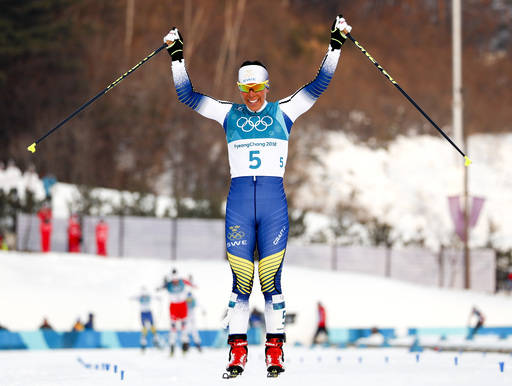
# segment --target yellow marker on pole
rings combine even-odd
[[[466,156],[464,156],[465,160],[465,166],[467,167],[473,162]]]
[[[36,143],[34,143],[27,148],[30,152],[35,153],[36,150],[35,145],[36,147]]]

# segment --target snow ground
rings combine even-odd
[[[250,346],[248,363],[244,374],[237,379],[227,380],[221,378],[227,359],[227,349],[205,349],[202,353],[192,350],[185,357],[179,352],[171,359],[166,352],[155,349],[149,350],[143,354],[137,349],[113,350],[73,350],[0,352],[0,384],[7,386],[21,385],[42,386],[77,386],[82,385],[109,386],[117,384],[142,385],[182,385],[186,386],[225,385],[230,382],[240,385],[255,385],[272,384],[300,386],[307,385],[382,386],[453,386],[510,385],[512,381],[512,356],[505,354],[461,353],[428,351],[418,354],[399,349],[337,349],[293,347],[285,347],[287,370],[277,379],[267,379],[262,346]],[[499,367],[503,362],[503,373]]]
[[[144,258],[104,258],[93,255],[54,253],[43,254],[0,251],[0,304],[0,323],[13,331],[37,330],[45,316],[57,331],[69,331],[79,316],[84,322],[89,312],[94,313],[96,330],[139,331],[139,304],[129,298],[139,295],[143,285],[159,300],[153,303],[153,311],[158,329],[166,330],[168,326],[167,293],[155,291],[175,267],[183,277],[193,276],[197,301],[203,306],[205,313],[197,316],[198,329],[217,330],[224,315],[231,291],[232,275],[227,261],[179,260],[175,262]],[[466,327],[472,306],[476,305],[486,315],[486,326],[512,326],[512,297],[503,294],[493,295],[480,292],[421,286],[376,276],[293,266],[285,263],[282,284],[288,313],[296,313],[296,322],[287,327],[288,343],[309,344],[316,327],[316,303],[321,300],[326,307],[328,328],[395,328],[404,335],[407,328],[436,327]],[[251,306],[263,311],[263,299],[256,274]]]
[[[287,327],[288,341],[285,347],[287,370],[279,379],[266,379],[262,346],[251,346],[248,365],[242,378],[223,381],[222,376],[227,360],[228,348],[206,348],[201,354],[193,348],[185,358],[180,351],[171,359],[166,351],[152,349],[143,354],[136,349],[13,351],[0,351],[0,385],[111,385],[121,382],[134,385],[213,385],[234,382],[243,385],[258,385],[268,383],[299,386],[312,384],[372,386],[376,384],[397,386],[448,385],[480,386],[484,384],[496,386],[512,384],[512,356],[508,354],[442,351],[438,352],[426,350],[418,355],[405,349],[308,348],[316,325],[316,302],[321,299],[326,306],[328,328],[368,328],[376,326],[404,332],[407,327],[465,327],[471,306],[478,305],[487,317],[486,326],[510,326],[512,319],[512,297],[421,286],[373,276],[284,265],[283,284],[288,312],[297,313],[296,323]],[[198,317],[198,329],[218,329],[229,298],[231,277],[227,262],[193,261],[175,262],[145,259],[104,258],[88,255],[0,252],[0,322],[12,331],[36,330],[46,316],[57,331],[68,331],[78,316],[84,319],[89,312],[95,312],[96,330],[139,330],[139,306],[128,298],[139,294],[142,285],[154,290],[175,266],[184,277],[193,274],[198,301],[205,307],[206,314]],[[157,328],[168,329],[167,303],[164,294],[157,292],[163,299],[153,305]],[[251,305],[262,307],[262,299],[256,277]],[[500,362],[504,363],[504,371],[500,372]]]

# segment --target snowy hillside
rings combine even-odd
[[[393,228],[394,238],[398,244],[416,238],[421,234],[425,239],[426,245],[434,250],[438,250],[440,243],[448,245],[454,234],[454,226],[448,203],[448,196],[463,195],[463,180],[464,160],[446,140],[437,136],[399,137],[385,149],[371,150],[365,146],[355,145],[344,133],[330,133],[327,149],[317,147],[314,156],[320,162],[307,166],[311,184],[302,186],[296,201],[302,205],[320,209],[325,213],[331,213],[339,202],[349,203],[365,209],[370,215],[390,224]],[[494,246],[505,250],[512,247],[512,216],[506,214],[512,213],[512,186],[510,179],[512,160],[508,155],[512,146],[512,134],[502,136],[478,135],[469,138],[467,154],[473,162],[468,168],[468,193],[470,197],[479,197],[485,199],[477,224],[470,233],[470,246],[483,247],[490,239]],[[488,233],[491,223],[495,230],[493,234]]]
[[[332,213],[337,203],[344,202],[364,209],[367,214],[391,225],[396,246],[422,236],[425,241],[425,245],[433,250],[438,250],[440,244],[449,245],[453,243],[455,230],[448,203],[448,197],[462,195],[464,160],[447,141],[438,136],[399,137],[385,149],[372,150],[365,146],[355,144],[342,133],[330,133],[325,146],[318,145],[313,151],[313,156],[319,162],[306,164],[305,169],[309,175],[310,183],[304,184],[295,192],[294,203],[301,208],[314,209],[319,213],[310,212],[306,217],[307,237],[321,231],[328,239],[332,239],[330,228],[331,220],[327,215]],[[469,197],[481,197],[485,200],[476,226],[471,230],[470,246],[481,247],[491,242],[494,247],[504,250],[512,248],[512,216],[504,214],[512,213],[512,186],[510,179],[512,160],[508,153],[512,147],[512,134],[498,135],[477,135],[469,138],[467,154],[473,162],[468,168]],[[18,168],[8,168],[0,173],[0,186],[6,191],[15,186],[22,195],[26,187],[32,189],[40,199],[44,197],[43,183],[37,176],[26,171],[23,175]],[[78,197],[78,189],[71,185],[58,183],[52,188],[54,217],[66,219],[69,215],[71,203]],[[120,201],[120,193],[107,189],[96,189],[95,193],[98,197],[112,199],[115,204]],[[169,197],[160,196],[157,201],[157,213],[161,215],[172,206]],[[123,199],[130,203],[130,193],[122,192]]]
[[[174,263],[152,259],[105,258],[89,255],[65,254],[26,254],[14,252],[0,252],[0,323],[13,331],[36,330],[46,316],[56,330],[69,331],[78,317],[85,320],[89,312],[94,313],[97,330],[127,330],[138,331],[140,322],[138,304],[129,298],[139,294],[143,285],[162,299],[154,303],[154,312],[158,328],[165,330],[169,325],[166,293],[155,293],[154,289],[161,285],[163,279],[174,267],[185,277],[192,275],[197,288],[195,294],[207,313],[198,315],[198,329],[218,329],[227,306],[231,289],[231,273],[227,262],[187,261]],[[501,295],[490,295],[474,292],[425,287],[378,277],[285,265],[283,287],[288,313],[296,313],[295,323],[287,326],[288,341],[309,343],[316,327],[316,302],[321,301],[326,305],[328,328],[370,328],[374,326],[382,328],[395,328],[404,333],[407,327],[465,327],[472,306],[477,304],[486,316],[486,326],[510,326],[512,322],[512,297]],[[251,306],[263,310],[263,300],[256,277]]]

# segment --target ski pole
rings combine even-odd
[[[437,130],[464,158],[465,160],[465,167],[469,166],[472,162],[460,149],[443,131],[420,107],[398,84],[378,62],[363,48],[359,42],[355,40],[350,33],[344,31],[344,33],[360,50],[382,73],[408,100]]]
[[[119,84],[122,81],[154,56],[163,49],[167,47],[167,44],[164,44],[154,51],[128,71],[121,76],[93,98],[83,105],[69,116],[53,128],[31,145],[27,148],[30,152],[34,153],[36,150],[36,145],[63,125],[95,101]]]

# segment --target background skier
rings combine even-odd
[[[173,356],[177,340],[178,330],[178,325],[181,332],[181,340],[183,353],[186,353],[189,347],[189,338],[186,330],[187,318],[187,304],[186,302],[189,289],[193,287],[190,281],[179,277],[176,270],[174,269],[170,278],[165,278],[161,287],[157,288],[157,290],[167,289],[170,303],[169,308],[171,324],[169,336],[170,351],[170,355]]]

